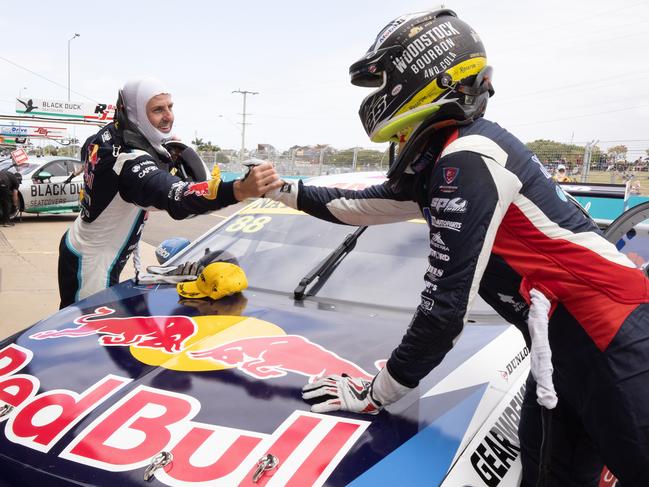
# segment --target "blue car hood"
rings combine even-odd
[[[45,481],[68,485],[318,485],[391,485],[400,481],[400,469],[407,465],[410,485],[440,484],[470,435],[470,425],[487,389],[494,389],[487,378],[467,375],[461,387],[442,387],[481,351],[512,331],[508,324],[469,325],[446,359],[405,398],[374,417],[348,414],[313,414],[301,397],[302,385],[325,375],[346,373],[370,379],[382,367],[401,338],[410,319],[408,312],[315,301],[298,303],[287,296],[252,290],[216,301],[181,300],[172,286],[137,286],[127,281],[61,311],[0,344],[0,399],[15,408],[2,417],[5,432],[0,435],[0,468],[8,485],[23,485]],[[500,362],[485,366],[508,377],[527,354],[523,344],[518,350],[504,348]],[[157,471],[149,484],[142,477],[152,457],[163,450],[173,453],[173,462]],[[279,466],[253,484],[251,479],[259,459],[268,451],[279,458]]]

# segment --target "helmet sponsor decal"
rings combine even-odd
[[[414,13],[410,14],[404,15],[396,19],[391,22],[379,33],[375,42],[368,52],[368,57],[373,56],[376,50],[378,50],[383,43],[395,32],[399,29],[399,27],[410,20],[427,15],[427,13]]]
[[[456,46],[456,38],[462,35],[453,25],[450,20],[434,26],[418,36],[405,46],[403,54],[392,61],[394,67],[402,73],[409,69],[415,74],[437,60],[441,56]]]
[[[411,28],[408,34],[408,38],[412,38],[413,37],[423,30],[423,27],[419,26],[416,26]]]

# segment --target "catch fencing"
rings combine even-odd
[[[565,166],[567,175],[572,182],[623,184],[630,181],[635,183],[637,192],[649,195],[649,155],[643,150],[636,149],[624,154],[607,153],[591,143],[584,146],[571,146],[567,148],[549,150],[535,149],[535,153],[550,174],[556,175],[559,165]],[[387,149],[383,152],[372,149],[357,148],[344,151],[335,151],[328,147],[314,150],[293,150],[279,155],[253,151],[246,159],[251,157],[259,159],[273,161],[280,175],[292,177],[305,177],[363,171],[386,171],[389,163]],[[238,174],[243,173],[243,168],[236,153],[211,152],[201,152],[201,156],[210,169],[218,162],[223,172]]]

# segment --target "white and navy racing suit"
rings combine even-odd
[[[119,276],[129,257],[138,245],[149,208],[165,209],[173,219],[182,219],[190,215],[203,213],[235,203],[232,183],[219,183],[217,191],[206,182],[185,182],[169,173],[167,162],[163,161],[152,148],[147,151],[125,145],[122,132],[111,123],[87,140],[82,149],[82,159],[84,163],[84,190],[80,214],[71,227],[63,236],[59,250],[59,288],[62,308],[118,282]],[[137,141],[140,147],[150,147],[143,138],[131,132],[130,140]]]
[[[628,485],[649,485],[649,281],[633,263],[602,237],[598,227],[571,202],[529,149],[499,126],[482,118],[470,124],[438,133],[412,166],[414,173],[400,189],[390,181],[358,191],[299,185],[296,199],[282,200],[310,214],[334,222],[355,225],[370,225],[424,216],[430,229],[429,266],[424,275],[425,284],[420,303],[404,337],[387,362],[388,371],[399,383],[413,388],[444,358],[463,328],[470,306],[477,293],[524,333],[528,342],[527,319],[530,288],[540,289],[553,304],[549,333],[559,405],[554,416],[552,485],[595,485],[603,462]],[[520,431],[525,485],[535,485],[540,439],[540,418],[534,388],[528,385]]]

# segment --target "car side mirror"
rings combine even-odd
[[[36,179],[41,182],[51,179],[52,175],[52,174],[46,171],[42,171],[36,175],[35,178]]]
[[[155,251],[155,255],[158,263],[162,265],[186,247],[190,242],[187,238],[175,237],[173,238],[167,239],[159,244]]]

